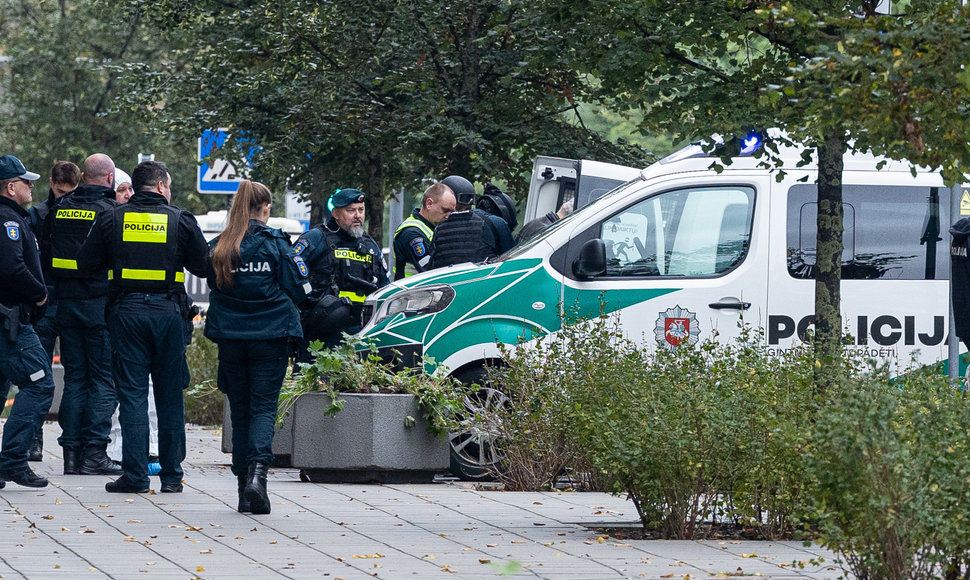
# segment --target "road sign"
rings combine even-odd
[[[206,160],[212,154],[218,155],[219,151],[225,144],[229,136],[226,129],[204,130],[198,142],[198,158],[199,164],[197,180],[197,191],[202,194],[232,194],[236,193],[240,181],[249,177],[249,165],[239,166],[236,162],[226,159],[217,157]],[[246,160],[251,160],[255,148],[249,147],[245,154]]]

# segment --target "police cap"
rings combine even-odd
[[[11,155],[0,156],[0,180],[19,178],[31,181],[38,180],[41,175],[27,171],[21,161],[16,157]]]
[[[359,190],[351,188],[345,188],[339,190],[333,194],[331,200],[333,208],[340,208],[348,206],[355,203],[360,203],[364,201],[365,194]]]

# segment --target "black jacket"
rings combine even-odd
[[[951,248],[951,271],[953,294],[953,306],[956,335],[962,340],[970,340],[970,258],[967,253],[970,249],[970,218],[962,218],[951,227],[949,231],[952,237]]]
[[[178,211],[175,253],[171,258],[178,268],[184,268],[198,277],[205,277],[207,272],[206,263],[208,247],[198,223],[192,214],[171,207],[163,196],[154,192],[138,192],[132,196],[127,204],[122,204],[98,215],[89,235],[79,251],[77,260],[79,270],[92,272],[105,268],[116,269],[116,253],[122,252],[115,242],[116,221],[123,212],[141,208],[158,211],[164,206],[169,206],[166,211]],[[110,286],[114,290],[120,290],[121,276],[113,276]],[[185,293],[184,284],[171,286],[172,292]]]
[[[255,220],[251,220],[248,231],[240,245],[240,260],[234,269],[232,285],[224,288],[217,287],[215,274],[212,270],[210,252],[208,281],[210,292],[205,327],[205,336],[215,341],[220,339],[253,340],[303,336],[297,304],[303,301],[310,289],[307,269],[302,259],[293,252],[287,236],[278,229],[270,228]],[[216,237],[209,243],[210,249],[214,249],[220,238]]]
[[[0,221],[3,225],[4,231],[0,239],[0,303],[8,307],[23,305],[31,306],[46,299],[47,292],[41,267],[38,245],[30,226],[29,213],[7,197],[0,197]]]

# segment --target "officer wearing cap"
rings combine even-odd
[[[456,200],[453,192],[444,184],[436,183],[429,186],[422,196],[421,207],[413,210],[412,214],[406,218],[396,230],[393,245],[395,257],[394,278],[396,280],[430,269],[431,252],[435,226],[444,220],[455,210]]]
[[[39,175],[28,171],[16,156],[0,156],[0,220],[3,224],[3,233],[0,237],[0,316],[3,326],[0,338],[0,385],[7,385],[9,380],[18,385],[19,391],[9,417],[4,424],[0,452],[0,489],[8,480],[27,487],[46,487],[48,480],[35,474],[28,466],[28,453],[38,425],[50,407],[54,390],[50,360],[31,324],[41,317],[47,301],[47,291],[41,268],[38,245],[29,225],[29,215],[24,207],[30,203],[32,188]]]
[[[118,397],[122,435],[122,477],[105,485],[106,491],[120,493],[143,493],[149,491],[147,458],[149,454],[148,389],[151,374],[157,411],[161,493],[179,493],[183,490],[181,462],[185,456],[184,404],[182,391],[188,382],[185,358],[186,325],[191,323],[191,312],[185,290],[183,268],[200,277],[205,277],[208,247],[194,216],[171,205],[171,177],[164,163],[144,160],[132,173],[133,195],[127,204],[118,205],[99,214],[77,257],[80,272],[94,272],[107,267],[109,277],[108,324],[113,353],[113,368]]]
[[[61,336],[61,361],[64,368],[64,388],[57,418],[62,430],[58,440],[63,450],[64,474],[99,475],[122,475],[121,466],[107,456],[106,449],[110,439],[111,417],[118,402],[111,370],[111,350],[105,313],[108,290],[108,272],[106,267],[90,272],[83,272],[78,269],[77,254],[98,215],[115,207],[113,182],[115,171],[114,163],[108,155],[98,153],[89,156],[83,164],[82,183],[71,193],[62,199],[47,220],[52,276],[58,299],[57,323]]]
[[[329,219],[300,236],[293,248],[296,254],[304,259],[310,273],[310,281],[313,289],[305,302],[301,313],[304,329],[304,342],[321,339],[328,348],[340,344],[342,331],[352,335],[361,329],[363,305],[366,296],[389,283],[387,267],[380,247],[364,230],[364,193],[356,189],[339,189],[331,198],[332,209]],[[300,360],[307,360],[305,349],[301,349]]]
[[[440,181],[453,191],[457,200],[456,210],[436,227],[431,269],[467,262],[479,263],[497,256],[512,248],[515,244],[509,226],[502,218],[472,207],[475,202],[476,196],[473,184],[462,176],[452,175]]]

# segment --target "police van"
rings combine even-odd
[[[695,144],[640,171],[632,179],[594,200],[577,198],[584,178],[577,174],[572,194],[582,208],[493,261],[434,270],[393,283],[368,297],[369,319],[361,334],[382,349],[427,356],[458,379],[471,382],[482,378],[484,367],[500,358],[499,344],[535,340],[559,330],[564,316],[596,317],[602,309],[616,316],[623,331],[629,338],[670,348],[715,336],[724,341],[737,336],[741,322],[764,328],[768,352],[778,354],[803,344],[813,321],[817,200],[815,164],[799,167],[801,149],[781,149],[781,172],[764,168],[764,160],[743,153],[721,169],[712,166],[716,159]],[[841,299],[844,323],[852,337],[851,352],[903,367],[911,362],[930,364],[947,358],[950,192],[938,174],[912,171],[907,163],[856,154],[846,156],[843,178],[844,222]],[[452,470],[471,477],[483,465],[495,460],[480,434],[454,434]],[[538,166],[527,206],[537,215],[560,201],[555,170]],[[966,186],[959,193],[970,204]],[[536,196],[546,191],[545,206]]]

